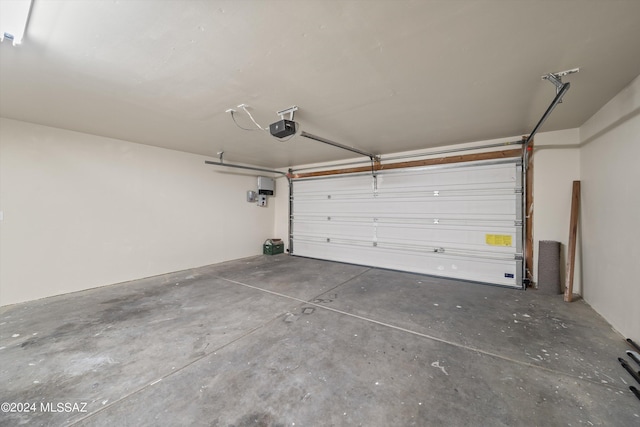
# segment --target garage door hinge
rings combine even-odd
[[[523,261],[524,259],[523,255],[521,254],[515,254],[514,257],[515,260],[519,261]]]
[[[515,220],[514,223],[515,226],[518,227],[523,225],[523,221],[519,220]]]

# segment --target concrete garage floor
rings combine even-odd
[[[534,426],[591,425],[624,426],[640,425],[640,403],[627,388],[633,380],[616,362],[627,348],[623,338],[584,302],[564,303],[560,297],[329,262],[280,255],[260,256],[1,308],[0,313],[0,402],[28,403],[30,408],[0,413],[0,425],[176,426],[181,425],[233,426]]]

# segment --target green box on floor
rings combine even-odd
[[[263,254],[268,255],[272,255],[279,254],[284,252],[284,242],[280,239],[267,239],[263,246]]]

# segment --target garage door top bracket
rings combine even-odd
[[[555,73],[550,73],[541,77],[544,80],[548,80],[556,86],[556,95],[550,105],[545,112],[540,120],[525,141],[525,149],[527,148],[529,143],[556,106],[557,104],[561,103],[563,97],[570,87],[570,82],[563,83],[561,77],[578,72],[579,68],[573,69]]]
[[[573,69],[554,73],[550,73],[542,76],[542,80],[547,80],[556,86],[556,94],[559,94],[562,89],[563,85],[562,78],[567,75],[579,72],[580,68],[575,68]],[[557,102],[562,104],[562,98]]]

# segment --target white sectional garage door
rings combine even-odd
[[[433,275],[513,287],[522,288],[522,171],[520,159],[498,160],[447,165],[378,171],[375,177],[371,173],[340,175],[292,180],[291,197],[291,230],[290,251],[295,255]]]

